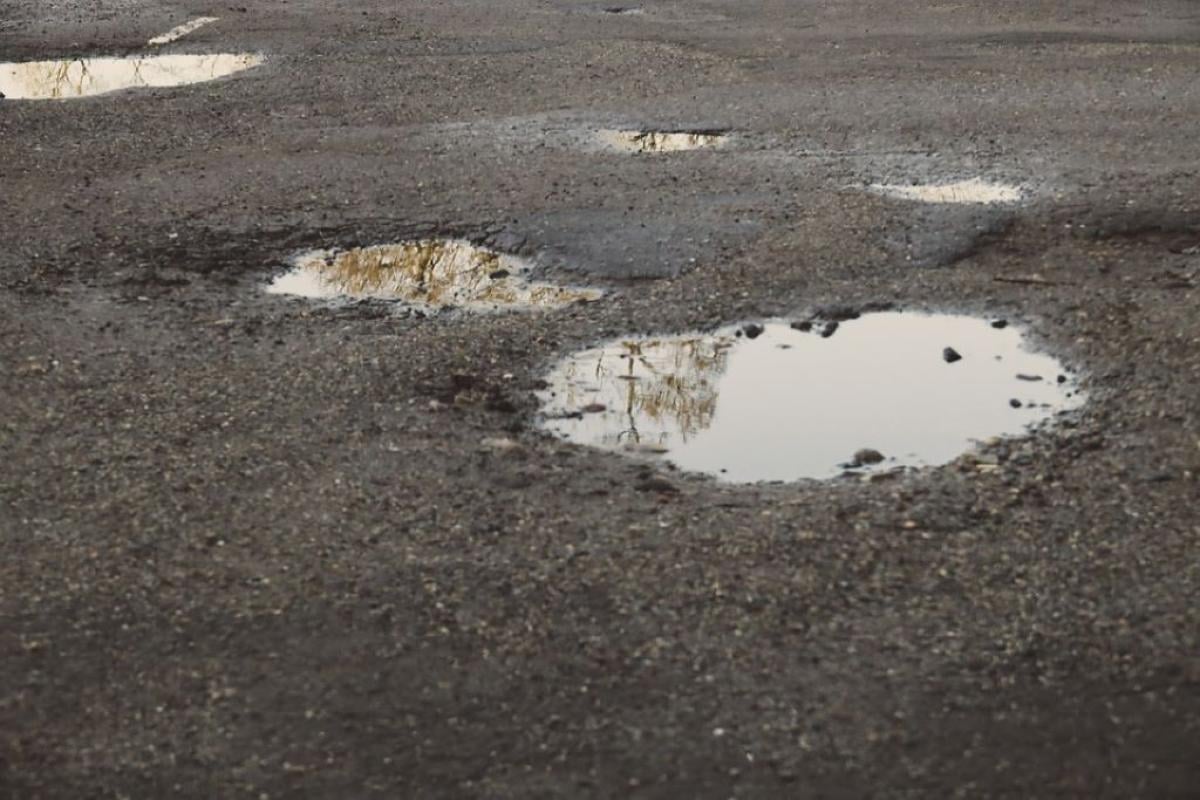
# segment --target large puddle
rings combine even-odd
[[[674,132],[605,130],[599,132],[598,136],[602,144],[611,149],[638,154],[655,153],[667,153],[720,148],[726,144],[727,136],[717,132]]]
[[[1055,358],[1026,349],[1021,331],[1005,323],[964,316],[885,312],[838,322],[776,322],[723,329],[713,333],[623,340],[572,355],[558,364],[547,377],[549,388],[542,393],[544,428],[576,443],[666,457],[681,469],[706,473],[731,482],[781,481],[947,463],[982,439],[1026,433],[1031,425],[1083,402],[1074,382]]]
[[[10,63],[0,63],[0,94],[10,99],[63,100],[99,95],[132,88],[172,87],[209,81],[231,75],[261,65],[265,59],[258,54],[209,54],[205,55],[160,55],[119,58],[114,57]]]
[[[436,310],[457,307],[480,311],[486,310],[551,308],[598,299],[602,293],[592,289],[567,287],[528,280],[529,264],[521,259],[482,248],[460,240],[426,240],[359,248],[341,252],[313,251],[295,257],[293,270],[275,279],[266,289],[271,293],[314,298],[370,298],[399,301],[418,308]]]

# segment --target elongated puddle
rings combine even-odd
[[[951,183],[902,185],[904,184],[872,184],[870,188],[875,192],[898,199],[935,204],[982,205],[1010,204],[1019,202],[1025,194],[1021,187],[1007,184],[988,182],[978,178]]]
[[[211,54],[207,55],[160,55],[119,58],[111,57],[70,60],[0,63],[0,93],[9,99],[62,100],[99,95],[126,89],[150,87],[172,87],[214,80],[258,66],[265,60],[258,54]]]
[[[567,287],[528,280],[529,263],[515,257],[491,251],[460,240],[425,240],[352,249],[344,252],[314,251],[299,255],[293,261],[293,270],[275,279],[267,288],[267,292],[314,298],[371,298],[400,301],[407,305],[430,310],[459,307],[477,311],[507,309],[515,310],[560,307],[571,303],[598,299],[602,293],[592,289]]]
[[[1026,433],[1033,424],[1083,402],[1073,382],[1057,359],[1025,349],[1021,332],[1013,327],[965,316],[886,312],[839,323],[774,323],[728,328],[709,334],[623,340],[569,356],[552,370],[544,393],[542,427],[577,443],[665,456],[680,468],[709,474],[730,482],[779,481],[833,477],[849,469],[865,471],[947,463],[981,439]]]
[[[727,140],[725,135],[713,132],[677,132],[608,130],[599,132],[598,136],[602,144],[611,149],[638,154],[679,152],[692,150],[715,149],[724,146]]]

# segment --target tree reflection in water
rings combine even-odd
[[[180,54],[40,61],[0,64],[0,91],[10,99],[61,100],[98,95],[125,89],[147,87],[172,87],[216,79],[263,64],[263,58],[256,54],[212,54],[190,55]]]
[[[627,422],[622,429],[604,433],[602,443],[610,445],[667,445],[674,435],[685,441],[711,425],[717,408],[719,381],[727,366],[728,352],[735,339],[728,336],[707,336],[693,338],[631,341],[581,354],[573,359],[562,375],[567,407],[574,408],[580,403],[576,389],[587,389],[590,402],[601,402],[613,411],[619,409]]]
[[[701,132],[620,131],[602,131],[599,136],[605,144],[619,150],[635,153],[666,153],[705,149],[715,149],[725,145],[727,137],[719,133]]]

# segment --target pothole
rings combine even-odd
[[[1007,184],[988,182],[977,178],[963,181],[948,183],[919,185],[885,184],[872,184],[870,188],[875,192],[899,199],[938,204],[981,204],[985,205],[1017,203],[1023,199],[1025,192],[1021,187]]]
[[[172,87],[215,80],[261,65],[265,59],[259,54],[208,54],[204,55],[165,55],[93,58],[70,60],[0,63],[0,95],[9,99],[62,100],[93,96],[134,88]]]
[[[607,147],[625,152],[636,153],[666,153],[720,148],[726,144],[728,139],[727,135],[714,131],[643,131],[605,130],[598,133],[600,141]]]
[[[603,293],[593,289],[569,287],[528,280],[530,265],[522,259],[483,248],[461,240],[425,240],[358,248],[340,252],[322,250],[301,254],[293,260],[294,269],[276,278],[267,288],[267,292],[313,298],[370,298],[399,301],[415,308],[434,310],[458,307],[479,311],[507,309],[514,310],[561,307],[575,302],[597,300]]]
[[[1027,433],[1031,426],[1083,402],[1074,380],[1054,357],[1028,350],[1017,327],[967,316],[884,312],[841,321],[770,322],[722,329],[713,333],[621,340],[569,356],[552,369],[542,394],[542,427],[575,443],[665,457],[682,469],[712,475],[729,482],[781,481],[947,463],[983,439]]]

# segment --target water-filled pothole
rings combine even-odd
[[[899,199],[938,204],[979,204],[983,205],[1008,204],[1019,202],[1025,194],[1021,187],[1007,184],[988,182],[977,178],[955,182],[936,184],[872,184],[870,188],[875,192]]]
[[[570,287],[528,280],[530,265],[522,259],[483,248],[461,240],[425,240],[358,248],[341,252],[312,250],[293,259],[294,269],[271,282],[267,292],[314,298],[370,298],[399,301],[418,308],[436,310],[453,307],[477,310],[552,308],[600,298],[600,290]]]
[[[569,356],[551,371],[544,393],[542,427],[579,444],[664,456],[682,469],[706,473],[730,482],[777,481],[832,478],[847,470],[866,471],[947,463],[982,439],[1026,433],[1031,425],[1083,402],[1074,381],[1055,358],[1027,350],[1017,327],[966,316],[886,312],[840,321],[773,322],[726,328],[712,333],[622,340]]]
[[[0,94],[9,99],[60,100],[93,96],[133,88],[156,87],[172,87],[214,80],[261,65],[265,59],[259,54],[208,54],[204,55],[166,55],[90,58],[84,59],[6,63],[0,63]]]
[[[665,153],[720,148],[727,143],[728,137],[723,133],[712,131],[646,131],[607,130],[598,132],[600,140],[605,146],[625,152],[638,153]]]

